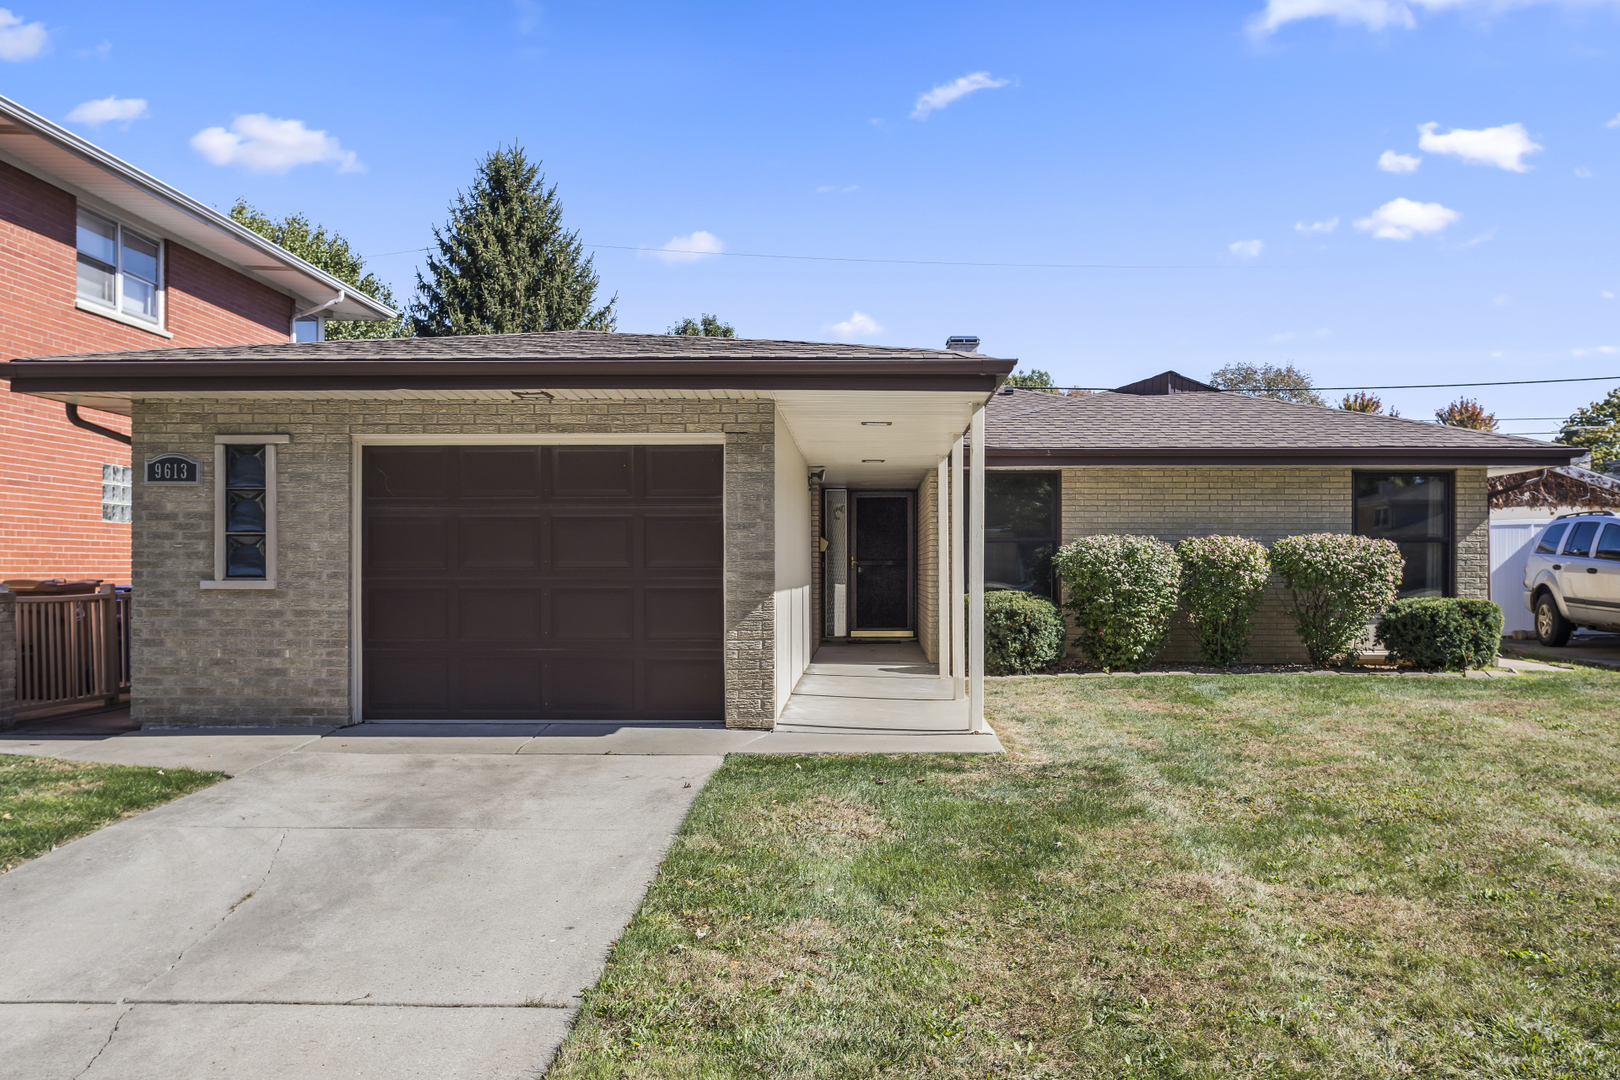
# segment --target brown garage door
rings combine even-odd
[[[375,446],[363,447],[363,715],[368,719],[531,719],[712,720],[723,718],[722,447],[716,446]]]

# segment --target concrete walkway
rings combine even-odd
[[[1620,670],[1620,635],[1579,630],[1563,647],[1547,647],[1532,639],[1523,641],[1503,640],[1503,652],[1515,656],[1565,662],[1576,662]]]
[[[673,834],[720,755],[652,756],[404,752],[386,736],[349,736],[343,752],[292,753],[276,740],[310,740],[309,734],[199,735],[190,740],[210,760],[238,765],[252,753],[276,755],[222,784],[87,836],[0,877],[0,1076],[20,1080],[323,1077],[363,1080],[532,1078],[548,1063],[575,1015],[582,991],[600,976],[611,943],[632,916]],[[162,745],[157,737],[108,740],[140,751]],[[246,738],[254,749],[227,749],[222,740]]]
[[[865,642],[822,644],[793,691],[776,727],[779,733],[915,737],[951,735],[961,738],[986,738],[972,734],[967,699],[953,697],[951,680],[939,678],[938,665],[929,662],[916,642]]]

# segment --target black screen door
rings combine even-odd
[[[913,492],[852,492],[853,513],[852,546],[853,616],[849,627],[856,636],[864,632],[909,633],[914,629],[912,564],[913,538]]]

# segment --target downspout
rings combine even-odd
[[[337,296],[330,300],[301,311],[295,311],[292,319],[291,336],[296,336],[296,325],[298,321],[327,310],[343,302],[346,298],[345,290],[339,290]]]
[[[76,404],[66,403],[65,408],[67,420],[74,426],[119,442],[127,446],[132,445],[132,437],[92,422],[81,417]]]

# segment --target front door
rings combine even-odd
[[[851,492],[852,516],[852,618],[850,623],[851,637],[905,637],[915,633],[913,564],[914,538],[914,492]]]

